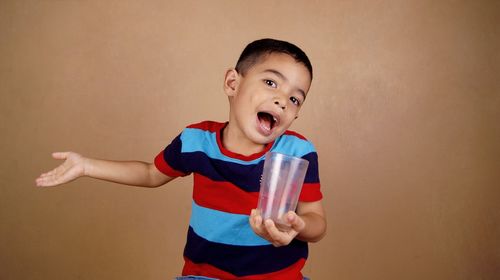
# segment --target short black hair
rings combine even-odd
[[[312,66],[309,59],[305,53],[300,48],[293,44],[288,42],[269,38],[265,38],[254,41],[247,45],[241,54],[238,60],[236,65],[235,70],[242,75],[244,75],[248,69],[254,65],[265,55],[273,53],[283,53],[289,55],[294,58],[297,62],[302,63],[309,71],[311,80],[312,80],[313,74]]]

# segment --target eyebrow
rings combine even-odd
[[[288,81],[288,79],[280,72],[274,69],[267,69],[262,72],[265,72],[272,73],[279,77],[279,78],[283,80]],[[297,88],[297,89],[301,95],[302,95],[304,100],[306,99],[306,95],[303,89]]]

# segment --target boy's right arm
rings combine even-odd
[[[174,179],[162,173],[156,168],[154,164],[136,161],[113,161],[87,158],[73,152],[59,152],[52,155],[55,159],[66,160],[62,164],[51,171],[40,175],[36,180],[36,186],[53,186],[66,183],[74,180],[80,177],[85,176],[117,183],[135,186],[148,187],[158,187]]]

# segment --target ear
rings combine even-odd
[[[239,73],[233,68],[226,70],[226,72],[224,82],[224,90],[227,96],[235,96],[238,88],[239,80]]]

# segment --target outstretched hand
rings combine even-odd
[[[56,186],[57,185],[66,183],[74,180],[81,176],[85,175],[85,169],[84,164],[85,158],[79,154],[72,152],[57,152],[52,154],[53,158],[61,160],[65,160],[63,163],[51,171],[41,174],[36,180],[36,185],[40,187]]]
[[[286,214],[286,218],[291,227],[285,228],[275,224],[271,219],[267,219],[263,221],[262,217],[256,209],[252,209],[249,221],[252,228],[256,234],[272,243],[276,247],[284,246],[289,244],[305,227],[305,223],[303,219],[298,216],[295,212],[291,211]]]

